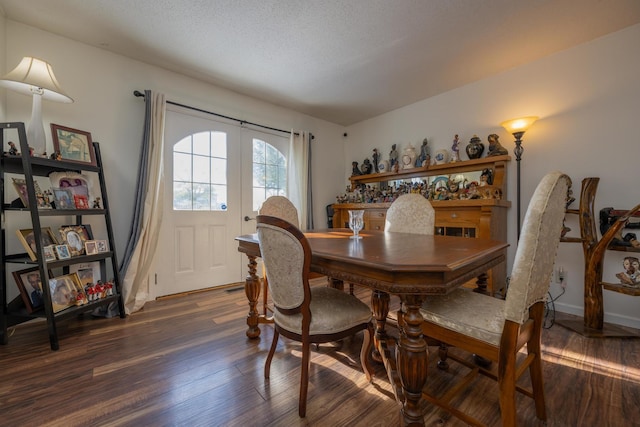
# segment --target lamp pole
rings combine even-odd
[[[515,142],[514,155],[516,156],[517,174],[517,240],[519,241],[520,234],[521,228],[521,168],[520,163],[522,154],[524,150],[522,146],[522,137],[525,131],[522,131],[513,133],[513,135],[516,139]]]

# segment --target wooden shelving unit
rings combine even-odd
[[[609,250],[640,253],[640,248],[612,245],[612,241],[626,225],[630,217],[640,210],[640,204],[618,218],[602,236],[598,239],[594,210],[594,204],[599,178],[591,177],[582,181],[579,209],[568,209],[566,213],[579,215],[580,232],[581,238],[563,238],[562,242],[577,242],[582,243],[584,255],[585,270],[584,277],[584,321],[568,320],[558,321],[558,323],[585,336],[592,337],[640,337],[638,333],[604,323],[604,310],[603,289],[631,296],[640,296],[640,288],[627,287],[620,284],[604,282],[603,277],[604,261],[606,253]]]
[[[120,318],[125,317],[112,225],[99,145],[93,142],[97,166],[30,156],[25,132],[24,123],[14,122],[12,123],[0,123],[0,146],[5,147],[4,132],[10,129],[17,131],[21,155],[14,156],[6,155],[0,159],[0,176],[3,185],[0,186],[0,212],[2,219],[0,254],[0,338],[0,344],[8,344],[8,327],[37,318],[45,318],[48,331],[51,349],[59,350],[57,327],[58,322],[90,311],[113,302],[117,302]],[[81,225],[83,216],[97,216],[103,218],[107,234],[106,238],[110,251],[92,255],[76,256],[68,259],[45,262],[43,243],[41,239],[43,222],[48,218],[72,217],[76,225]],[[110,262],[114,280],[114,294],[79,306],[70,307],[54,313],[49,285],[49,271],[61,268],[63,272],[68,271],[70,265],[99,261],[102,278],[106,279],[106,263]],[[36,202],[34,176],[47,176],[53,172],[70,172],[68,171],[96,173],[98,177],[103,209],[39,209]],[[11,301],[7,301],[7,284],[14,282],[7,268],[7,264],[20,264],[38,266],[42,285],[43,310],[28,313],[20,295]],[[7,253],[7,239],[15,235],[12,231],[7,233],[5,229],[5,216],[10,212],[16,215],[29,213],[35,241],[37,258],[35,262],[25,253]],[[7,173],[23,175],[26,183],[29,204],[28,208],[18,207],[5,201],[4,177]]]

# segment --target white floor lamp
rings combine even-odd
[[[33,96],[32,115],[31,120],[27,128],[27,141],[29,146],[34,149],[35,155],[40,156],[46,152],[46,141],[42,119],[42,110],[41,103],[43,99],[67,103],[72,103],[73,99],[68,96],[61,87],[54,74],[51,65],[44,61],[33,57],[24,57],[16,68],[0,79],[0,85],[17,92]]]

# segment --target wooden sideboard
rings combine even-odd
[[[435,212],[435,234],[475,238],[487,238],[500,241],[507,241],[507,212],[511,204],[506,198],[506,165],[510,157],[505,155],[458,162],[441,165],[432,165],[426,168],[413,168],[395,173],[391,172],[354,176],[350,178],[352,186],[418,178],[433,182],[437,177],[462,175],[477,176],[482,169],[490,168],[493,172],[493,187],[501,190],[502,199],[430,200]],[[387,209],[392,203],[344,203],[334,204],[333,226],[337,228],[348,228],[348,211],[354,209],[364,209],[364,230],[384,230]],[[487,292],[494,295],[503,289],[506,279],[506,263],[502,263],[488,271]]]

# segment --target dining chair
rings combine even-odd
[[[460,357],[440,352],[441,366],[446,366],[445,358],[449,357],[470,367],[471,371],[461,382],[439,397],[423,393],[424,397],[471,425],[481,425],[479,421],[453,407],[450,403],[456,392],[462,392],[479,372],[498,381],[501,416],[503,426],[516,426],[516,390],[534,399],[537,417],[546,422],[546,415],[541,354],[541,335],[546,297],[550,284],[556,253],[562,230],[569,183],[569,177],[559,172],[553,172],[544,176],[534,192],[525,216],[516,252],[508,290],[504,300],[460,288],[447,295],[429,297],[420,311],[423,317],[422,331],[425,336],[480,356],[493,362],[497,362],[497,374]],[[531,390],[515,384],[528,367],[531,381]],[[526,345],[527,355],[518,357],[519,350]]]
[[[435,212],[430,202],[420,194],[412,193],[399,196],[391,205],[387,211],[385,222],[385,232],[398,232],[429,235],[434,235]]]
[[[310,344],[336,341],[364,330],[364,336],[360,356],[360,363],[369,382],[373,373],[368,357],[371,350],[373,329],[371,311],[367,305],[354,296],[330,287],[310,287],[309,282],[311,251],[309,244],[303,233],[294,225],[276,217],[260,215],[257,218],[257,231],[260,244],[261,255],[266,266],[266,272],[274,306],[274,332],[272,344],[265,365],[265,378],[269,379],[271,362],[277,346],[279,335],[302,343],[301,376],[298,413],[300,417],[305,417],[306,411],[310,356]]]
[[[410,193],[401,195],[393,202],[387,211],[385,222],[385,232],[392,232],[407,233],[427,235],[433,235],[435,231],[435,212],[430,202],[422,194]],[[403,306],[397,312],[397,321],[398,327],[402,327],[403,321]],[[390,323],[393,327],[393,318]]]
[[[283,219],[297,227],[299,227],[299,221],[297,209],[293,203],[287,198],[283,196],[269,196],[263,203],[259,210],[259,214],[271,216]],[[268,302],[268,285],[265,272],[263,267],[263,287],[262,291],[263,299],[263,315],[267,316],[267,315],[270,310]]]

